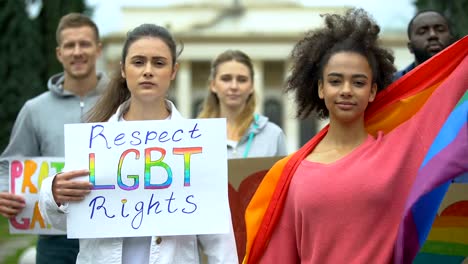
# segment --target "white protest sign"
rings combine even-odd
[[[9,219],[9,231],[13,234],[42,234],[46,235],[61,234],[65,234],[65,232],[54,228],[46,222],[40,212],[38,207],[39,193],[41,187],[42,181],[50,175],[55,175],[63,169],[64,165],[64,159],[51,157],[35,157],[33,158],[13,158],[9,159],[9,192],[16,194],[21,195],[25,198],[26,206],[21,213],[14,218]]]
[[[69,238],[83,238],[152,236],[227,233],[230,227],[230,216],[227,190],[228,186],[227,173],[226,125],[225,119],[203,119],[195,120],[186,119],[174,121],[140,121],[76,124],[65,125],[65,143],[66,171],[78,169],[89,169],[89,176],[78,179],[91,182],[94,186],[90,194],[80,203],[70,203],[67,219],[67,233]]]

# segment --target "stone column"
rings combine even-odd
[[[180,61],[179,64],[179,69],[177,75],[177,84],[176,93],[177,103],[177,107],[182,116],[186,118],[191,118],[192,93],[191,62],[189,61]]]
[[[290,153],[295,151],[299,148],[300,136],[300,125],[299,121],[296,117],[296,104],[294,101],[294,94],[288,94],[283,95],[283,108],[284,106],[283,115],[283,122],[284,126],[283,129],[286,135],[287,148]],[[290,72],[289,73],[290,63],[285,62],[284,73],[284,78],[285,82]]]
[[[264,66],[263,61],[257,60],[255,60],[251,63],[253,63],[254,71],[254,86],[256,97],[256,112],[261,113],[263,113],[264,89]]]

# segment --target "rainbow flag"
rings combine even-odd
[[[426,155],[416,176],[405,207],[399,230],[394,253],[394,263],[411,263],[426,239],[437,212],[437,210],[451,180],[468,171],[468,133],[467,129],[468,107],[467,95],[468,81],[468,37],[465,37],[421,65],[401,78],[379,94],[375,100],[367,109],[365,125],[368,132],[374,136],[379,130],[388,133],[413,116],[426,102],[435,90],[453,87],[460,95],[458,104],[453,104],[454,109],[439,130],[439,134],[434,138],[432,146],[428,152],[420,155]],[[281,214],[292,177],[300,163],[314,148],[326,134],[328,127],[326,127],[295,153],[281,160],[273,166],[267,174],[257,190],[246,211],[247,244],[245,257],[243,263],[247,264],[258,263],[264,251]]]
[[[403,222],[400,228],[395,249],[395,263],[412,263],[421,246],[425,243],[437,214],[438,207],[444,197],[453,176],[460,176],[468,171],[468,128],[467,124],[468,112],[468,92],[467,91],[456,106],[439,132],[427,154],[420,168],[406,204]],[[434,223],[434,231],[440,233],[427,241],[427,250],[448,246],[453,249],[450,255],[461,260],[468,257],[468,210],[465,215],[457,215],[449,221],[442,221]],[[440,166],[448,160],[453,161],[452,167]],[[466,203],[460,203],[456,206],[462,206],[467,210],[468,196],[467,192],[466,197]],[[440,217],[451,213],[443,212]],[[468,87],[467,82],[464,87]]]
[[[435,219],[427,239],[414,260],[412,264],[437,264],[441,263],[448,264],[456,264],[467,263],[468,259],[468,184],[463,184],[455,183],[450,186],[449,190],[444,198],[445,202],[442,204],[438,214]]]

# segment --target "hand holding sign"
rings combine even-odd
[[[26,205],[23,197],[18,195],[6,192],[0,192],[0,215],[5,216],[3,217],[9,218],[14,217],[21,212]]]
[[[52,186],[52,191],[54,199],[57,204],[61,204],[72,201],[80,201],[84,199],[86,195],[90,193],[93,185],[88,181],[80,181],[74,180],[75,178],[89,175],[89,170],[75,170],[69,172],[61,173],[55,176]]]
[[[67,237],[72,238],[90,238],[185,235],[204,234],[219,234],[229,232],[230,219],[227,190],[226,134],[218,131],[225,131],[226,120],[214,119],[166,121],[142,121],[72,124],[65,125],[65,154],[67,167],[70,171],[89,167],[89,171],[76,172],[59,175],[54,188],[55,202],[79,200],[70,203],[67,209]],[[71,186],[67,183],[78,184],[76,177],[85,176],[89,185]],[[85,191],[90,187],[91,191],[88,196]]]
[[[59,230],[51,226],[43,217],[39,209],[39,191],[42,187],[43,180],[62,171],[64,165],[63,158],[57,157],[26,157],[24,158],[12,158],[8,159],[9,163],[9,193],[0,193],[0,213],[5,216],[6,213],[9,217],[9,228],[11,234],[42,234],[47,235],[64,234],[63,230]]]

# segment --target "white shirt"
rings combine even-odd
[[[135,263],[142,264],[146,263],[155,264],[200,264],[199,250],[201,249],[208,258],[208,264],[238,264],[238,259],[233,229],[231,224],[230,232],[226,234],[200,235],[189,235],[154,237],[143,237],[127,240],[124,244],[124,238],[119,237],[115,238],[80,239],[80,251],[77,257],[77,264],[119,264],[126,263],[123,259],[124,255],[130,255],[131,259],[129,263]],[[61,230],[66,230],[66,216],[67,208],[63,206],[59,208],[54,200],[52,192],[52,185],[53,177],[47,177],[42,184],[40,193],[39,206],[41,212],[46,221],[50,223],[55,227]],[[168,103],[171,107],[171,120],[182,119],[182,117],[173,104],[168,101]],[[133,246],[143,251],[149,246],[149,253],[144,253],[137,259],[143,259],[143,261],[138,263],[136,258],[138,254],[131,251]],[[119,114],[112,116],[109,122],[115,122],[119,121]],[[126,249],[127,253],[123,253],[124,246]],[[130,245],[130,249],[126,246],[123,244]]]
[[[134,264],[149,263],[151,244],[151,237],[127,237],[123,238],[122,249],[122,264]],[[119,118],[119,122],[123,122],[128,121],[123,118],[123,114]],[[171,120],[172,113],[165,119],[166,120]]]

